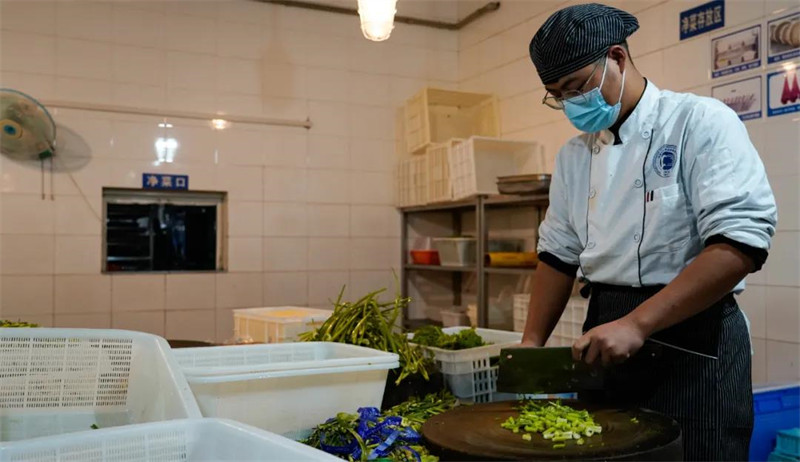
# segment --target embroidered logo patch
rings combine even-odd
[[[674,145],[663,145],[657,152],[653,160],[653,168],[658,175],[665,178],[670,177],[677,162],[677,147]]]

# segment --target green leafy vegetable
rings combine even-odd
[[[35,328],[40,326],[34,323],[30,323],[22,321],[0,320],[0,328]]]
[[[90,428],[95,430],[101,428],[96,424],[92,424]]]
[[[384,415],[402,417],[414,430],[419,431],[422,425],[426,421],[430,418],[451,409],[455,407],[456,403],[456,399],[453,395],[446,391],[441,391],[443,392],[430,394],[421,399],[414,397],[407,401],[391,408],[386,411]]]
[[[474,328],[462,330],[454,334],[445,334],[442,329],[437,326],[428,325],[430,326],[424,326],[416,330],[411,342],[420,345],[428,346],[451,350],[459,350],[473,348],[483,346],[487,344],[477,333]]]
[[[339,413],[337,416],[314,428],[310,436],[303,443],[318,449],[327,450],[345,460],[368,461],[372,452],[380,444],[375,441],[365,441],[359,433],[359,427],[362,423],[358,414]],[[390,427],[402,433],[407,428],[418,432],[424,422],[433,416],[453,408],[456,404],[456,398],[447,392],[436,394],[430,394],[421,399],[415,398],[395,406],[383,413],[373,422],[366,422],[368,429],[383,423],[390,417],[401,417],[400,425]],[[385,458],[373,459],[402,462],[416,462],[418,454],[422,462],[437,462],[438,458],[430,454],[424,446],[418,443],[410,444],[403,443],[402,436],[390,444],[389,453]],[[352,455],[342,453],[341,448],[360,447],[360,455],[354,459]]]
[[[354,303],[342,301],[343,287],[334,306],[333,314],[316,330],[299,335],[300,341],[320,341],[352,344],[398,354],[400,363],[401,372],[396,382],[398,384],[407,377],[414,374],[421,374],[423,378],[428,379],[428,370],[433,364],[423,353],[422,349],[409,343],[407,337],[399,332],[399,326],[396,325],[404,307],[408,305],[409,299],[398,297],[390,303],[379,303],[377,298],[385,289],[369,293]]]
[[[561,448],[566,447],[566,442],[574,440],[577,445],[583,445],[586,441],[584,437],[589,438],[602,432],[602,427],[595,422],[587,410],[577,410],[562,404],[558,401],[554,402],[550,401],[545,404],[541,404],[535,401],[523,402],[519,409],[520,413],[519,417],[510,417],[500,426],[515,433],[522,431],[541,434],[543,438],[554,442],[553,448]],[[522,437],[530,442],[530,436],[526,433]]]

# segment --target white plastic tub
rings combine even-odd
[[[175,361],[166,340],[150,334],[120,330],[68,329],[40,329],[0,328],[0,441],[10,441],[89,430],[94,423],[102,428],[175,419],[201,417],[200,412],[182,372]]]
[[[476,264],[476,238],[433,238],[434,245],[439,254],[440,261],[442,266],[457,266],[462,267]]]
[[[286,438],[232,421],[220,419],[187,419],[165,422],[134,425],[119,428],[105,429],[28,440],[0,445],[0,460],[7,461],[45,462],[64,461],[99,462],[141,462],[254,461],[338,461],[338,458]]]
[[[322,342],[296,343],[182,349],[175,352],[204,416],[228,418],[280,434],[295,437],[341,412],[355,413],[359,407],[380,407],[389,369],[399,367],[398,355],[351,345]]]
[[[465,312],[453,310],[441,310],[442,325],[446,327],[462,326],[470,322],[469,318]]]
[[[301,307],[285,306],[287,307],[268,307],[237,309],[233,310],[234,322],[234,331],[237,337],[250,337],[255,343],[281,343],[297,341],[300,334],[315,329],[331,316],[333,310],[326,310]]]

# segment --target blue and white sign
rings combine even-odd
[[[710,31],[724,27],[725,9],[725,5],[724,0],[715,0],[680,13],[680,40],[684,40]]]
[[[800,85],[798,73],[800,69],[796,66],[786,66],[783,70],[768,74],[767,79],[768,107],[768,117],[778,116],[791,113],[800,112]]]
[[[740,30],[715,38],[711,40],[712,66],[712,79],[760,67],[762,62],[761,53],[761,24]]]
[[[150,173],[143,173],[142,178],[142,189],[175,190],[188,190],[189,180],[188,175],[177,175]]]
[[[770,20],[767,24],[767,32],[769,40],[768,55],[768,63],[770,64],[800,57],[800,11],[781,17]]]
[[[762,117],[762,78],[761,75],[754,77],[713,87],[711,93],[712,97],[721,101],[734,110],[742,121],[757,119]]]

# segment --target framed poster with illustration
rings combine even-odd
[[[757,119],[762,117],[762,78],[761,75],[716,86],[712,88],[712,97],[721,101],[735,111],[742,121]]]
[[[768,21],[766,32],[768,39],[768,63],[770,64],[800,57],[800,11],[777,18]]]
[[[768,112],[768,117],[772,117],[791,113],[800,112],[800,69],[798,66],[790,65],[784,65],[783,69],[779,71],[771,73],[767,75]]]
[[[712,79],[760,67],[762,62],[761,51],[761,25],[757,25],[738,30],[728,34],[711,39],[712,69]]]

